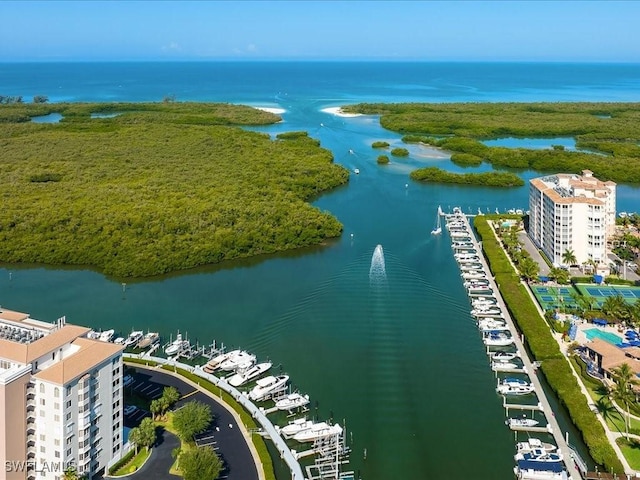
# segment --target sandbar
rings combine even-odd
[[[286,112],[286,110],[281,108],[267,107],[255,106],[252,108],[254,108],[271,113],[278,115],[282,114]]]
[[[363,114],[346,113],[341,110],[341,107],[330,107],[320,110],[323,112],[331,114],[342,117],[355,117],[360,116]]]

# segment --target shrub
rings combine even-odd
[[[409,153],[408,149],[399,147],[398,147],[391,150],[391,154],[394,156],[401,157],[406,157],[410,154]]]

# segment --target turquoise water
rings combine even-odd
[[[470,308],[446,232],[436,237],[430,234],[439,204],[446,212],[459,205],[465,212],[528,209],[527,186],[503,191],[491,188],[416,184],[409,179],[409,171],[419,166],[436,165],[451,171],[461,171],[442,152],[412,145],[410,157],[380,168],[370,143],[382,139],[401,146],[400,135],[381,129],[376,116],[342,118],[321,111],[325,108],[363,101],[502,101],[635,100],[640,86],[640,67],[626,65],[331,63],[200,63],[181,64],[137,63],[105,64],[16,64],[0,70],[0,91],[7,95],[46,95],[54,101],[157,101],[172,93],[179,101],[203,99],[284,108],[283,123],[259,129],[272,134],[289,130],[305,130],[333,153],[336,162],[361,174],[351,176],[350,183],[313,201],[318,208],[332,212],[344,225],[344,235],[327,246],[234,262],[142,281],[127,281],[127,286],[89,270],[6,265],[0,269],[0,304],[51,322],[65,314],[68,321],[100,328],[159,330],[165,338],[179,330],[200,343],[222,341],[229,347],[240,346],[272,361],[292,377],[295,388],[311,396],[312,413],[323,419],[345,420],[353,452],[351,466],[365,480],[400,478],[501,480],[513,476],[514,435],[504,426],[504,413],[478,332],[469,314]],[[640,188],[618,185],[618,210],[637,211]],[[386,282],[371,282],[369,276],[374,248],[380,243],[384,250]],[[580,437],[571,430],[572,444]],[[538,174],[523,172],[525,180]]]
[[[486,140],[481,142],[488,146],[499,146],[513,148],[540,149],[549,149],[556,145],[562,146],[567,150],[575,150],[575,139],[571,138],[523,138],[508,137],[492,140]]]
[[[58,123],[63,117],[61,114],[57,113],[51,113],[51,114],[33,117],[31,119],[32,122],[37,123]]]
[[[598,338],[606,341],[611,344],[616,345],[624,341],[622,338],[610,332],[605,331],[595,328],[593,329],[589,329],[584,331],[585,334],[588,340],[592,340]]]

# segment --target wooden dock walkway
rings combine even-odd
[[[550,404],[546,396],[541,383],[537,376],[537,371],[534,367],[533,362],[530,358],[512,318],[511,317],[494,278],[491,275],[491,271],[483,254],[480,259],[488,278],[490,286],[502,311],[505,320],[510,329],[515,342],[514,345],[520,353],[523,364],[531,374],[529,376],[531,384],[533,385],[541,406],[541,411],[549,412],[553,412]],[[572,458],[571,452],[564,438],[563,432],[558,423],[556,418],[552,413],[547,420],[551,427],[553,435],[559,451],[563,454],[565,466],[568,472],[570,472],[574,480],[582,479],[582,475],[574,468]],[[478,251],[481,251],[481,246],[474,234],[467,215],[462,214],[458,215],[445,215],[447,221],[452,217],[463,220],[469,233],[470,241]],[[452,240],[457,240],[452,235]],[[531,410],[531,405],[526,407]]]

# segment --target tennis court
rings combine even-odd
[[[560,308],[572,308],[576,306],[575,302],[571,295],[572,292],[576,293],[572,286],[550,286],[532,285],[531,288],[542,309],[546,310]]]
[[[606,298],[620,295],[629,303],[635,303],[640,297],[640,287],[636,287],[624,285],[605,285],[577,284],[576,287],[582,295],[594,297],[600,306],[604,302]]]

